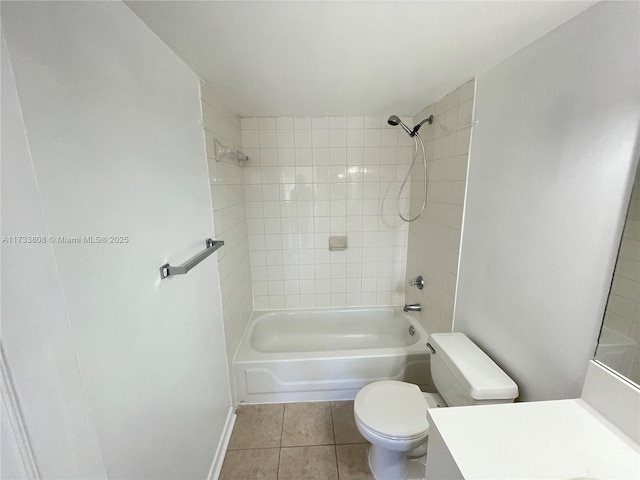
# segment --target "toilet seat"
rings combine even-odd
[[[428,434],[429,425],[426,419],[426,412],[429,406],[422,393],[416,385],[398,381],[379,381],[368,385],[361,389],[354,402],[354,412],[362,424],[370,430],[380,436],[388,439],[409,440],[423,437]]]

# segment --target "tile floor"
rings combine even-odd
[[[353,415],[353,401],[256,405],[244,405],[237,408],[237,416],[219,480],[374,480],[367,466],[367,452],[369,444],[358,432]]]

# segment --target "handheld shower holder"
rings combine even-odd
[[[430,114],[430,116],[426,118],[414,126],[412,133],[410,136],[415,136],[420,128],[424,123],[427,123],[432,124],[434,120],[434,116]]]

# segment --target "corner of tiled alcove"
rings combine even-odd
[[[452,326],[463,211],[470,143],[475,83],[472,79],[417,114],[412,121],[417,123],[434,114],[433,125],[424,124],[420,132],[424,140],[428,163],[428,200],[424,214],[417,220],[409,224],[406,282],[406,303],[420,303],[423,311],[411,313],[429,333],[450,332]],[[420,209],[424,187],[422,167],[418,162],[411,178],[411,216],[415,215]],[[420,290],[408,283],[418,275],[423,276],[425,283],[424,289]]]
[[[253,311],[253,301],[248,239],[244,185],[245,181],[244,169],[235,164],[215,161],[214,138],[228,147],[240,150],[242,143],[239,118],[203,80],[200,84],[203,124],[206,147],[215,235],[216,239],[225,241],[225,246],[217,251],[217,257],[220,280],[222,306],[228,365],[232,369],[233,357]],[[234,375],[230,370],[230,379],[233,384]]]

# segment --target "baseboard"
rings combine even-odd
[[[227,449],[231,436],[236,419],[235,407],[231,406],[227,418],[222,436],[214,457],[208,477],[208,480],[218,480],[222,467]]]

